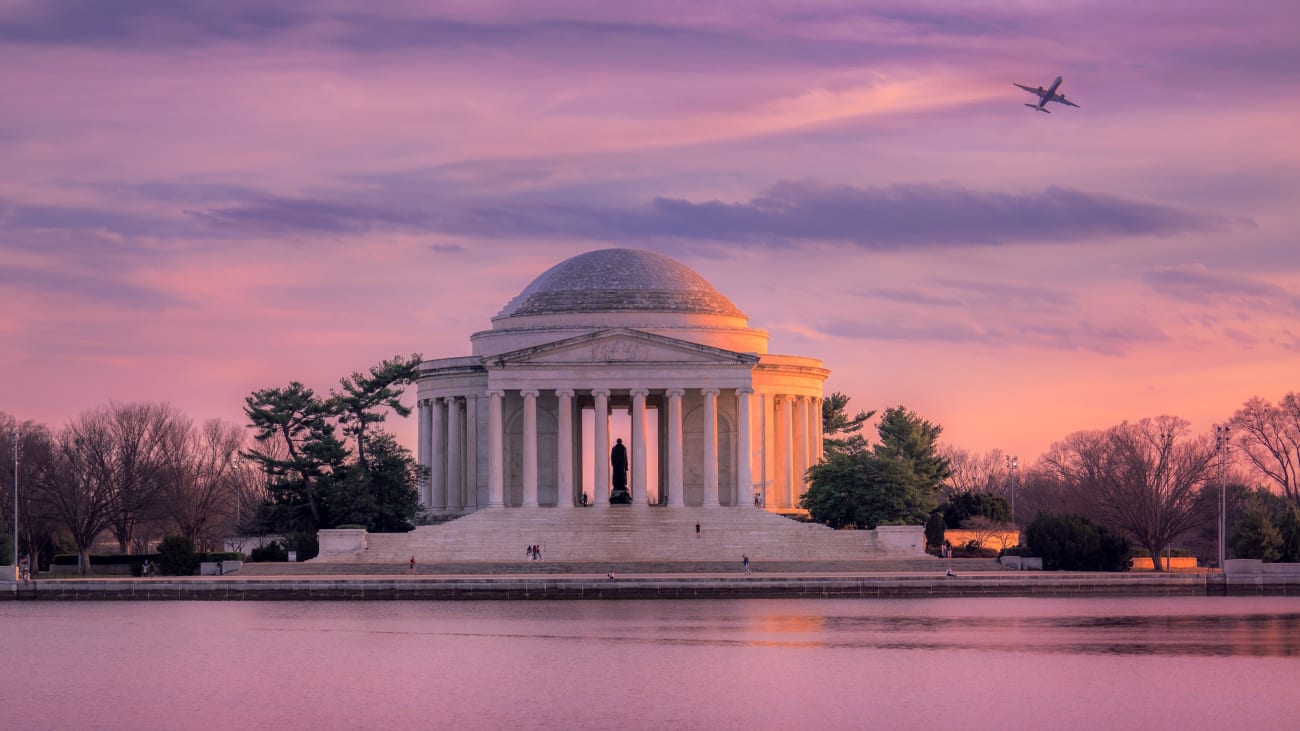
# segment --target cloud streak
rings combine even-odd
[[[840,242],[875,251],[954,246],[987,245],[1040,241],[1057,242],[1136,236],[1169,236],[1188,232],[1225,230],[1235,223],[1227,217],[1055,186],[1033,193],[1007,193],[979,191],[956,185],[912,184],[872,187],[828,184],[814,181],[784,181],[746,202],[733,203],[658,197],[642,209],[606,209],[553,205],[530,210],[484,210],[478,219],[491,234],[516,236],[536,232],[592,239],[677,239],[728,242],[779,247],[802,241]]]

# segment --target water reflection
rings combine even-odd
[[[0,703],[6,728],[150,729],[419,728],[686,728],[932,728],[939,725],[1069,729],[1126,726],[1126,717],[1148,728],[1287,728],[1300,711],[1292,686],[1300,665],[1300,600],[1292,598],[1105,598],[1087,599],[816,600],[532,602],[99,602],[79,603],[0,602]]]

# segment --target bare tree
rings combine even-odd
[[[167,512],[177,531],[203,548],[210,549],[216,545],[222,532],[231,532],[235,526],[241,481],[236,469],[236,461],[245,441],[245,431],[238,425],[215,419],[205,422],[201,428],[188,430],[185,447],[176,460],[166,496]]]
[[[106,441],[96,454],[100,461],[98,469],[115,494],[110,528],[124,554],[131,550],[135,531],[140,522],[162,516],[161,502],[178,465],[184,460],[187,438],[192,426],[190,420],[169,404],[160,403],[111,404],[91,413],[91,417],[81,422],[87,428],[102,431]],[[88,434],[82,434],[83,439],[93,438]]]
[[[74,422],[62,430],[55,439],[53,457],[35,479],[32,486],[56,523],[68,531],[79,555],[79,573],[89,573],[89,549],[96,539],[111,524],[116,498],[115,490],[106,478],[102,464],[108,448],[103,434]]]
[[[1094,514],[1111,527],[1127,532],[1151,553],[1157,570],[1163,570],[1159,556],[1172,542],[1201,524],[1205,517],[1197,509],[1196,496],[1213,469],[1214,447],[1207,436],[1190,437],[1187,421],[1176,417],[1162,416],[1132,424],[1126,422],[1101,432],[1079,432],[1054,445],[1042,459],[1042,466],[1071,488],[1086,496]]]
[[[993,494],[998,497],[1008,498],[1009,476],[1004,453],[999,448],[980,454],[952,445],[940,446],[940,453],[948,459],[951,473],[945,483],[944,496],[964,492]]]
[[[1014,529],[1010,524],[1000,522],[986,516],[981,515],[968,518],[961,522],[961,529],[968,531],[971,536],[971,540],[983,549],[991,541],[995,541],[999,544],[1001,549],[1005,551]]]
[[[1260,474],[1280,487],[1284,496],[1294,504],[1300,505],[1300,394],[1292,392],[1285,395],[1276,406],[1258,397],[1251,398],[1233,415],[1230,425],[1237,433],[1237,442],[1251,464]]]

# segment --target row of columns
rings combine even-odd
[[[422,500],[433,510],[456,510],[474,506],[476,478],[467,482],[466,464],[478,464],[468,445],[474,445],[476,431],[464,422],[477,414],[477,405],[473,396],[434,398],[419,402],[419,461],[432,469]],[[667,403],[667,506],[684,506],[683,389],[666,389]],[[573,389],[557,389],[557,507],[571,507],[574,490]],[[488,394],[488,507],[505,507],[503,390],[490,390]],[[539,506],[537,407],[538,389],[520,390],[523,403],[522,450],[523,506]],[[718,388],[700,389],[704,400],[703,459],[704,507],[719,507]],[[631,483],[633,505],[646,505],[648,469],[647,460],[647,389],[632,389]],[[737,441],[736,506],[749,504],[748,490],[753,484],[751,465],[750,388],[737,389]],[[610,442],[607,417],[594,419],[594,505],[608,504],[610,479]],[[609,389],[593,389],[594,413],[609,415]],[[461,442],[465,433],[471,437]]]
[[[767,502],[775,507],[795,507],[802,493],[803,477],[808,469],[823,458],[821,398],[804,396],[774,395],[773,400],[775,431],[773,442],[776,453],[773,460],[774,475],[772,480],[764,479],[764,483],[770,487],[764,497]]]
[[[458,510],[477,507],[477,444],[473,436],[477,431],[478,406],[476,396],[422,400],[417,405],[417,425],[419,433],[417,451],[419,464],[431,466],[430,479],[421,486],[421,502],[435,510]]]
[[[432,510],[457,510],[477,507],[477,396],[431,398],[418,403],[419,461],[432,469],[421,498]],[[796,505],[805,471],[823,457],[820,398],[778,395],[773,397],[776,454],[772,463],[777,473],[768,480],[766,456],[762,461],[762,482],[777,489],[774,495],[770,489],[764,499],[778,508]],[[488,507],[505,507],[504,425],[502,409],[505,391],[487,391]],[[684,506],[683,465],[683,389],[666,389],[667,404],[667,506]],[[571,507],[575,476],[573,470],[573,389],[557,389],[557,507]],[[703,441],[704,507],[719,507],[718,403],[719,389],[705,387]],[[537,389],[520,390],[523,402],[522,469],[524,506],[538,506]],[[645,505],[647,496],[647,389],[632,390],[632,446],[631,480],[633,505]],[[752,453],[750,388],[736,389],[737,442],[736,505],[750,504],[748,491],[754,483],[751,466]],[[608,419],[596,418],[594,426],[594,481],[597,486],[610,486]],[[592,390],[595,414],[609,414],[609,389]],[[608,489],[593,489],[595,505],[608,504]],[[768,411],[764,406],[764,431]]]

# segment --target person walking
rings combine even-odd
[[[416,558],[413,554],[409,560],[409,565],[408,574],[416,574]]]
[[[742,560],[743,572],[745,576],[751,575],[750,560],[747,554],[742,554]]]

